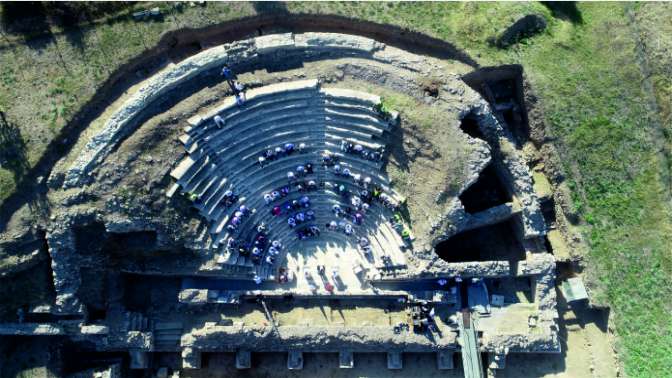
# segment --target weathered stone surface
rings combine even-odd
[[[182,354],[181,352],[182,360],[182,369],[200,369],[202,360],[201,359],[201,354],[200,350],[197,350],[193,348],[187,347],[182,349]]]
[[[208,290],[202,289],[201,290],[197,289],[185,289],[180,291],[179,296],[179,302],[183,303],[192,304],[203,304],[208,303]]]
[[[511,268],[508,261],[487,261],[475,262],[449,263],[441,259],[437,256],[422,270],[417,272],[418,277],[493,277],[508,276],[511,272]]]
[[[60,326],[52,324],[21,323],[4,323],[0,325],[0,335],[20,335],[24,336],[37,335],[61,335],[65,334],[64,330]]]
[[[296,46],[304,48],[333,49],[344,49],[359,50],[365,52],[371,53],[384,47],[385,45],[374,40],[359,36],[333,33],[303,33],[294,36]]]
[[[89,335],[105,335],[109,333],[109,329],[107,326],[101,325],[84,325],[80,327],[80,331],[82,334]]]
[[[483,345],[481,348],[485,350],[492,351],[507,347],[510,352],[553,352],[557,353],[561,351],[560,341],[556,333],[545,333],[528,334],[522,335],[518,334],[514,335],[497,335],[487,334],[483,336],[482,341]]]
[[[263,54],[273,52],[279,49],[289,49],[294,48],[294,35],[291,33],[285,33],[283,34],[272,34],[255,38],[255,45],[257,50],[259,54]]]
[[[207,325],[182,336],[181,345],[204,351],[213,350],[226,350],[228,345],[232,352],[241,344],[252,350],[263,351],[285,351],[291,349],[318,351],[337,351],[341,349],[347,349],[356,352],[363,352],[375,350],[384,350],[388,348],[397,348],[412,352],[430,351],[437,347],[450,347],[455,345],[455,333],[449,332],[444,332],[440,335],[435,334],[433,341],[423,335],[410,332],[394,333],[392,327],[384,326],[346,327],[284,326],[278,327],[279,333],[275,332],[272,327],[230,326]]]

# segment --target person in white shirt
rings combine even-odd
[[[225,121],[221,116],[217,115],[214,116],[214,121],[217,127],[221,129],[222,128],[225,126]]]

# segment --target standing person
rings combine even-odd
[[[233,84],[233,89],[235,94],[242,92],[245,88],[245,86],[238,81],[234,79]]]
[[[234,85],[234,79],[236,79],[236,75],[235,74],[230,67],[226,64],[225,64],[222,69],[221,74],[227,82],[232,89],[235,88]]]

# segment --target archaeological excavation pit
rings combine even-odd
[[[241,369],[254,369],[254,357],[266,353],[287,355],[287,369],[301,369],[313,354],[330,354],[341,368],[351,368],[363,353],[379,353],[391,369],[403,369],[404,354],[434,354],[437,369],[460,370],[468,377],[484,376],[484,369],[503,369],[509,353],[560,353],[554,283],[555,261],[544,243],[547,228],[528,165],[520,148],[526,116],[519,98],[517,81],[493,82],[490,99],[472,89],[474,69],[457,57],[422,55],[361,35],[299,31],[239,39],[205,47],[154,71],[112,103],[50,175],[48,196],[57,207],[46,235],[56,297],[47,306],[27,310],[33,322],[18,324],[26,334],[62,336],[98,367],[113,365],[130,375],[166,368],[172,372],[210,368],[223,358]],[[71,362],[70,370],[92,368]]]

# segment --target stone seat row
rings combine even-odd
[[[248,101],[240,108],[229,98],[221,107],[203,117],[193,117],[185,129],[186,134],[180,138],[189,154],[170,174],[178,181],[170,191],[171,195],[179,189],[196,199],[195,204],[202,216],[211,222],[210,231],[216,247],[232,236],[226,225],[240,204],[259,211],[246,217],[238,227],[241,236],[249,233],[261,222],[277,226],[281,219],[274,219],[264,207],[263,194],[287,183],[287,171],[294,171],[296,166],[310,161],[316,171],[312,180],[324,183],[327,176],[332,184],[355,188],[358,184],[349,177],[329,175],[328,171],[319,165],[324,154],[328,152],[337,157],[344,168],[371,178],[371,185],[379,186],[391,194],[388,178],[379,173],[384,162],[340,151],[340,142],[345,141],[373,150],[384,148],[385,133],[390,131],[391,123],[381,118],[376,106],[381,102],[378,97],[347,90],[319,89],[315,80],[259,88],[248,92]],[[399,245],[398,236],[384,219],[386,210],[381,205],[379,209],[372,209],[361,228],[378,240],[372,242],[373,249],[383,251],[395,244]],[[330,206],[342,200],[339,194],[326,190],[312,200],[316,224],[321,227],[331,215]],[[304,143],[306,147],[301,154],[295,154],[259,164],[258,158],[267,150],[287,143]],[[292,248],[296,243],[292,230],[286,225],[276,231],[284,244]],[[229,190],[240,196],[237,203],[227,208],[220,205]],[[225,262],[250,265],[249,259],[243,256],[228,256]],[[214,116],[224,119],[224,125],[215,125]],[[383,222],[375,223],[373,214],[379,214]]]

